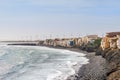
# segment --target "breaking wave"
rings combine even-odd
[[[0,48],[0,80],[64,80],[70,75],[76,74],[75,73],[75,68],[72,68],[76,66],[78,68],[84,64],[86,64],[88,63],[88,59],[84,58],[85,54],[74,52],[68,50],[58,49],[49,48],[45,47],[29,46],[9,46],[1,45]]]

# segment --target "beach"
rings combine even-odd
[[[87,55],[85,56],[88,60],[89,58],[89,63],[82,66],[81,68],[81,65],[77,71],[76,69],[76,74],[72,75],[67,78],[67,80],[106,80],[107,74],[109,71],[108,67],[108,63],[105,58],[104,58],[101,56],[97,56],[96,57],[95,52],[89,52],[91,53],[78,49],[80,48],[70,48],[56,47],[52,47],[50,48],[64,49],[72,51],[82,53]]]
[[[120,22],[119,24],[120,16],[120,0],[0,0],[1,7],[0,9],[1,13],[0,23],[1,21],[0,28],[0,80],[120,80]]]
[[[100,56],[96,56],[95,53],[95,52],[90,53],[83,51],[82,51],[78,49],[74,49],[70,48],[72,49],[68,49],[70,50],[79,52],[78,51],[81,53],[81,52],[85,54],[87,55],[85,56],[89,59],[89,63],[84,65],[81,67],[80,67],[78,72],[76,72],[76,74],[69,77],[68,78],[67,80],[106,80],[107,75],[106,75],[109,70],[107,67],[107,63],[108,64],[106,60]]]
[[[106,80],[107,75],[106,74],[108,73],[109,69],[107,67],[108,63],[107,62],[104,58],[101,57],[103,56],[97,56],[96,57],[95,52],[88,52],[81,50],[78,48],[70,48],[58,47],[48,46],[44,46],[47,47],[57,49],[69,50],[72,51],[85,54],[87,56],[85,56],[88,60],[89,58],[89,63],[85,64],[82,66],[77,65],[77,67],[76,69],[74,65],[73,68],[74,68],[76,73],[75,74],[68,77],[67,80]]]

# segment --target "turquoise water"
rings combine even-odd
[[[39,47],[35,46],[37,47],[29,46],[13,46],[1,45],[0,48],[0,80],[64,80],[70,75],[75,74],[75,70],[71,67],[74,66],[76,66],[79,62],[79,67],[83,65],[84,64],[88,63],[88,59],[84,58],[85,54],[74,52],[66,50],[59,49],[55,49],[44,47]]]

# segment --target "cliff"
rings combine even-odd
[[[96,55],[102,55],[102,57],[103,57],[107,60],[109,64],[108,65],[109,72],[107,74],[107,78],[105,79],[110,80],[120,80],[120,50],[118,49],[111,49],[109,48],[104,50],[104,51],[100,48],[96,51]]]

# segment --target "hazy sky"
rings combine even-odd
[[[101,35],[105,33],[105,32],[116,31],[120,31],[120,0],[1,0],[0,3],[0,40],[4,40],[21,39],[38,39],[49,38],[50,35],[52,35],[52,37],[57,37],[70,36],[74,35],[76,36],[80,35],[81,36],[89,34],[97,34]]]

